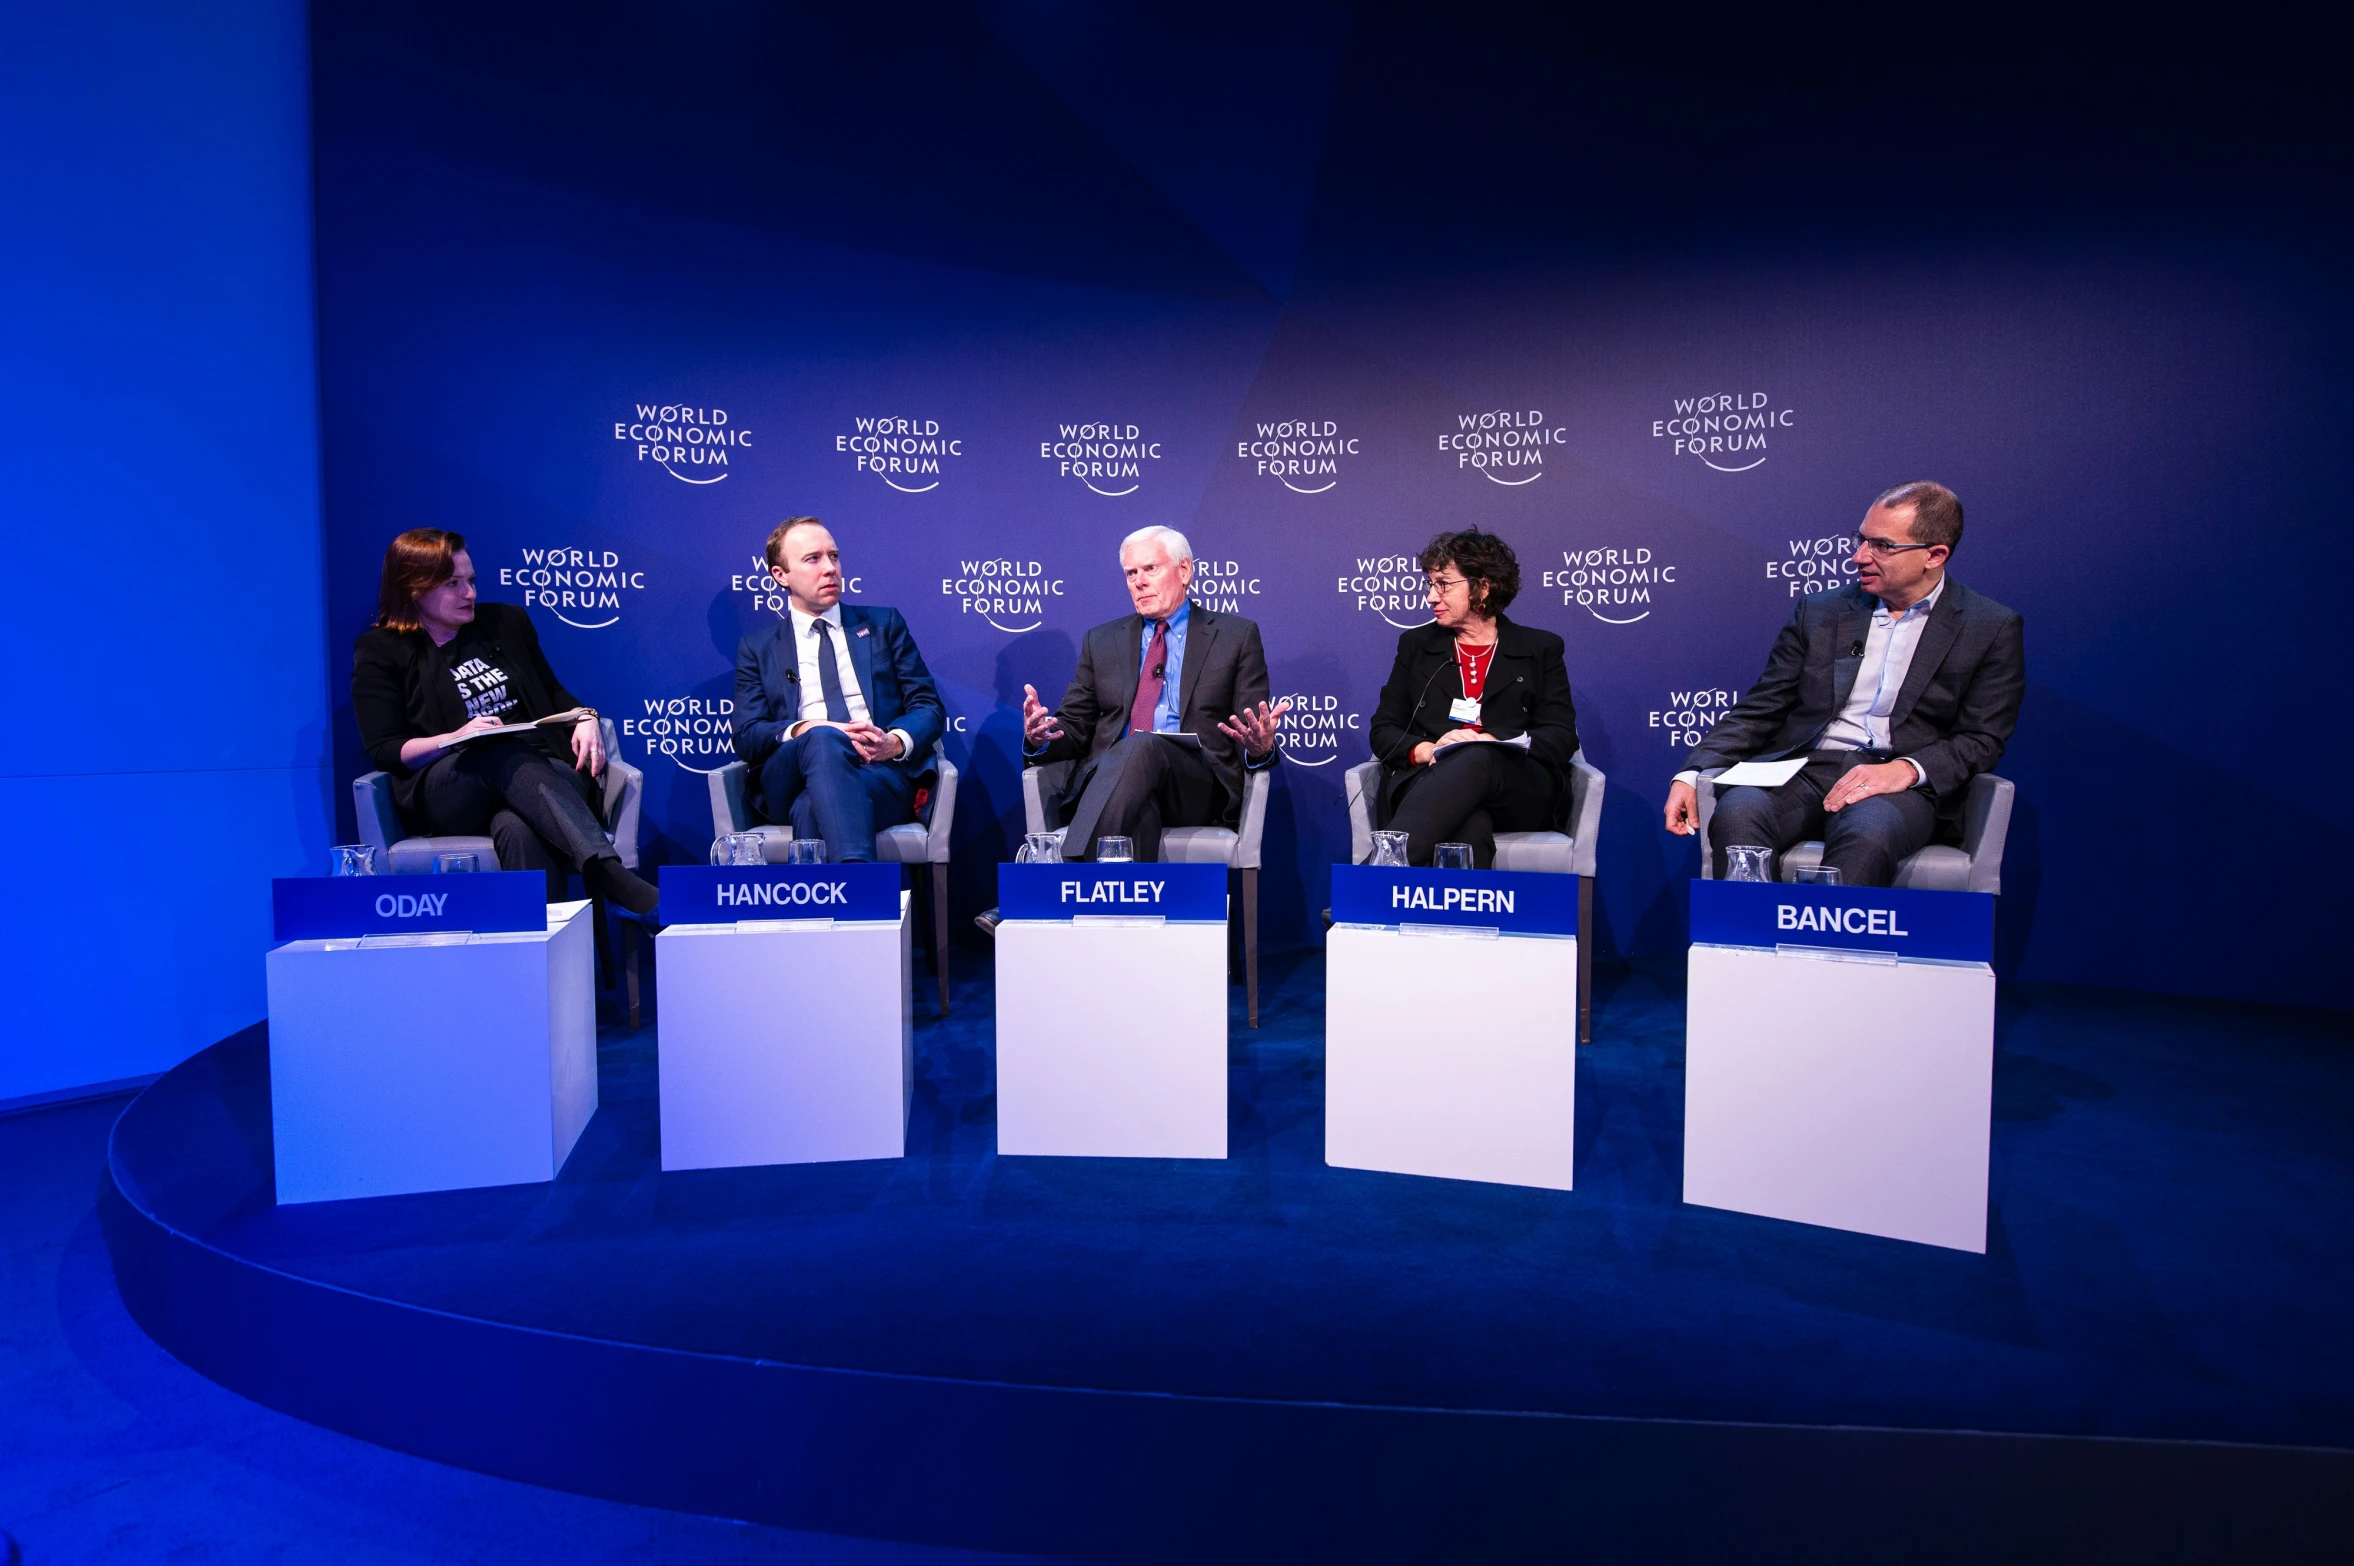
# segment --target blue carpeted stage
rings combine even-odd
[[[1232,1158],[1224,1162],[1004,1159],[994,1155],[987,981],[965,982],[954,1019],[920,1027],[918,1093],[906,1160],[661,1175],[655,1146],[654,1030],[606,1035],[603,1108],[555,1184],[277,1209],[272,1200],[265,1041],[257,1028],[168,1074],[128,1109],[114,1135],[109,1234],[124,1295],[141,1324],[183,1360],[244,1394],[331,1427],[456,1464],[616,1498],[833,1531],[1115,1558],[1357,1557],[1640,1549],[1651,1557],[1914,1545],[1931,1558],[2060,1556],[2088,1544],[2148,1559],[2292,1557],[2344,1542],[2354,1470],[2354,1447],[2354,1351],[2341,1331],[2354,1268],[2343,1123],[2354,1078],[2343,1017],[2087,992],[2012,990],[2002,1015],[1990,1252],[1984,1258],[1681,1205],[1681,1000],[1650,978],[1622,979],[1581,1056],[1579,1189],[1566,1194],[1327,1169],[1321,1162],[1321,965],[1309,957],[1270,984],[1264,1029],[1234,1034]]]

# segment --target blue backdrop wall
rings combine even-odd
[[[1838,581],[1846,536],[1880,487],[1935,476],[1970,507],[1956,575],[2026,614],[2033,684],[2004,772],[2021,786],[2001,916],[2004,970],[2032,977],[2335,1005],[2345,902],[2322,889],[2348,838],[2312,795],[2346,761],[2344,639],[2292,587],[2327,579],[2348,345],[2343,125],[2210,70],[2197,93],[2152,92],[1994,41],[1951,40],[1929,66],[1851,35],[1636,39],[1506,9],[1429,11],[1282,0],[1246,8],[583,6],[546,19],[470,6],[323,10],[315,27],[329,589],[339,775],[364,769],[341,686],[389,535],[425,523],[467,532],[489,595],[529,604],[567,682],[621,720],[625,753],[649,769],[654,857],[701,859],[711,832],[703,774],[723,761],[733,650],[781,608],[757,578],[761,538],[784,514],[816,512],[842,541],[855,595],[905,611],[946,694],[962,767],[957,902],[980,907],[1020,820],[1016,707],[1025,681],[1059,694],[1084,627],[1123,611],[1115,542],[1146,522],[1183,528],[1203,560],[1203,596],[1256,618],[1297,722],[1270,813],[1269,941],[1314,942],[1329,863],[1347,852],[1339,773],[1368,754],[1364,725],[1400,628],[1423,621],[1410,557],[1435,529],[1478,522],[1518,547],[1528,579],[1515,615],[1566,636],[1586,755],[1609,774],[1598,931],[1606,952],[1671,956],[1695,854],[1658,826],[1664,784],[1699,731],[1749,684],[1796,596]]]
[[[8,721],[0,726],[0,818],[10,822],[11,895],[0,899],[0,958],[9,976],[9,1026],[0,1032],[0,1103],[153,1073],[261,1017],[270,877],[317,867],[330,835],[328,709],[321,591],[306,29],[298,0],[231,0],[202,6],[96,0],[67,7],[8,4],[0,53],[0,367],[0,420],[15,451],[0,475],[0,522],[12,567]]]

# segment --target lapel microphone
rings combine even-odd
[[[1865,650],[1865,641],[1859,638],[1852,645],[1847,656],[1857,658],[1863,657]]]

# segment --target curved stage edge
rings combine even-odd
[[[253,1192],[148,1194],[126,1155],[154,1095],[215,1052],[207,1050],[140,1096],[114,1127],[100,1211],[119,1286],[131,1315],[162,1347],[197,1372],[267,1407],[383,1446],[493,1475],[614,1500],[822,1532],[1106,1560],[1633,1558],[1655,1559],[2322,1559],[2341,1545],[2354,1453],[2207,1443],[1626,1418],[1207,1397],[851,1370],[568,1335],[333,1286],[216,1246],[165,1214],[195,1201],[217,1213]]]

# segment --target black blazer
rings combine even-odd
[[[1580,748],[1562,637],[1498,616],[1497,649],[1483,690],[1482,729],[1499,739],[1530,738],[1529,754],[1552,774],[1555,786],[1555,830],[1567,829],[1570,763]],[[1452,702],[1465,695],[1455,657],[1453,632],[1434,624],[1403,632],[1369,729],[1373,754],[1384,763],[1383,817],[1386,821],[1406,780],[1419,771],[1410,760],[1413,747],[1463,726],[1448,716]]]
[[[355,644],[351,696],[362,743],[374,765],[391,776],[396,807],[406,819],[417,820],[416,794],[423,772],[403,766],[399,753],[407,739],[450,733],[468,720],[444,652],[423,631],[399,632],[373,627],[361,633]],[[473,627],[514,683],[521,717],[541,717],[582,705],[560,682],[547,662],[528,613],[514,605],[477,602]]]
[[[1182,728],[1199,736],[1204,756],[1226,789],[1226,823],[1231,826],[1239,817],[1245,762],[1240,746],[1219,730],[1218,724],[1267,699],[1270,688],[1260,629],[1250,618],[1210,611],[1197,601],[1190,606],[1179,693]],[[1089,630],[1083,638],[1074,677],[1055,716],[1061,735],[1030,760],[1033,765],[1068,760],[1083,761],[1067,795],[1075,800],[1084,787],[1094,761],[1124,737],[1139,681],[1145,621],[1133,613]]]
[[[2014,728],[2025,684],[2022,616],[1949,577],[1920,637],[1890,718],[1891,752],[1918,762],[1942,819],[1957,820],[1970,779],[1996,765]],[[1803,599],[1774,645],[1765,669],[1746,695],[1711,728],[1685,764],[1700,769],[1792,756],[1811,749],[1847,702],[1858,674],[1861,656],[1850,656],[1867,635],[1877,599],[1852,585]]]

